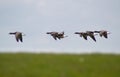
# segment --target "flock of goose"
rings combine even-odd
[[[102,36],[107,39],[108,38],[108,34],[109,34],[111,33],[105,30],[101,30],[99,31],[92,31],[80,32],[76,32],[73,34],[78,34],[79,36],[84,38],[86,41],[88,36],[89,37],[91,38],[96,42],[95,34],[96,35],[98,35],[99,34],[101,38]],[[50,34],[55,40],[59,39],[59,40],[63,38],[67,37],[69,36],[65,36],[64,32],[48,32],[45,34]],[[23,42],[23,40],[22,36],[24,36],[22,32],[12,32],[8,33],[11,35],[15,35],[16,41],[18,42],[20,42],[18,41]]]

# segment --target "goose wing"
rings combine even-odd
[[[57,37],[54,35],[51,36],[56,40],[57,40]]]
[[[80,35],[83,36],[84,39],[87,40],[87,35],[85,34]]]
[[[22,32],[19,36],[20,41],[23,42],[22,34]]]
[[[96,43],[96,40],[93,34],[89,35]]]

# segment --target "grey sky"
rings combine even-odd
[[[1,37],[0,50],[3,51],[32,51],[39,52],[37,51],[52,52],[81,52],[91,52],[120,53],[120,43],[119,38],[120,40],[120,34],[119,36],[120,30],[119,31],[120,25],[120,0],[0,0],[0,33]],[[97,41],[96,44],[93,40],[89,39],[87,41],[74,34],[74,32],[79,31],[85,31],[87,30],[107,30],[111,32],[108,39],[102,38],[98,36],[96,36]],[[56,41],[50,36],[45,33],[48,31],[57,31],[62,32],[60,31],[65,31],[65,34],[70,36],[66,38],[61,40]],[[18,31],[22,32],[26,34],[27,35],[23,37],[25,42],[21,43],[17,43],[14,37],[7,34],[10,32],[15,32],[13,31]]]

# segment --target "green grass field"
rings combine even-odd
[[[106,54],[77,54],[79,55],[73,54],[41,54],[23,53],[0,53],[0,77],[120,77],[120,55]]]

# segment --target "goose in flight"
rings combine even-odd
[[[16,41],[19,42],[19,41],[23,42],[23,40],[22,36],[23,36],[21,32],[11,32],[8,34],[13,35],[15,35]]]
[[[105,30],[100,30],[102,31],[94,31],[94,33],[99,33],[100,37],[105,36],[103,37],[107,39],[108,38],[108,34],[109,34],[111,33]]]
[[[86,41],[87,39],[87,33],[83,32],[75,32],[75,34],[79,34],[81,36],[79,37],[83,37]]]
[[[79,34],[81,36],[79,37],[83,37],[86,41],[88,36],[90,36],[96,43],[96,40],[94,36],[94,32],[92,31],[88,31],[84,32],[75,32],[75,34]]]
[[[93,31],[86,31],[87,35],[89,36],[96,42],[95,36]]]
[[[68,36],[64,36],[64,32],[58,33],[60,32],[48,32],[45,34],[50,34],[55,40],[59,39],[60,40],[62,38],[64,38]]]

